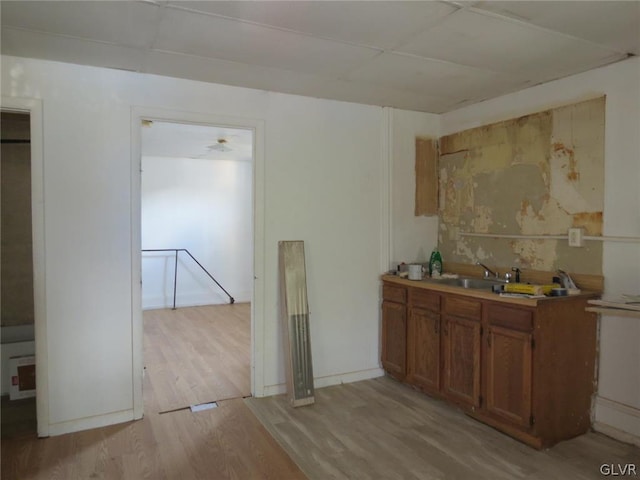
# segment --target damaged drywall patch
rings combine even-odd
[[[492,238],[460,237],[458,232],[521,235],[566,235],[569,227],[581,226],[592,236],[602,233],[605,97],[595,99],[457,133],[440,138],[440,251],[452,262],[471,263],[480,260],[491,261],[494,266],[522,265],[531,268],[550,270],[560,267],[583,273],[601,274],[601,248],[567,249],[562,241],[542,240],[499,240]]]

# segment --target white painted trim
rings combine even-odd
[[[144,363],[143,358],[143,340],[141,286],[141,122],[145,119],[178,123],[224,126],[235,128],[253,129],[254,134],[253,199],[253,251],[254,279],[252,303],[251,394],[258,397],[264,389],[264,285],[264,264],[265,260],[264,245],[264,178],[265,121],[260,119],[227,116],[198,112],[171,110],[153,107],[133,106],[131,112],[131,220],[132,242],[131,246],[132,276],[132,340],[133,362],[133,392],[134,418],[141,418],[143,414],[142,380]]]
[[[380,216],[381,220],[380,229],[380,272],[385,272],[389,270],[392,250],[391,220],[392,167],[392,160],[393,136],[391,131],[393,123],[393,109],[386,107],[382,109],[381,128],[381,178],[380,185],[381,195]]]
[[[48,427],[51,436],[61,435],[74,432],[103,427],[110,425],[131,421],[135,419],[134,410],[125,410],[97,416],[83,418],[52,424]]]
[[[640,447],[640,437],[630,434],[629,433],[603,423],[599,422],[594,422],[593,427],[594,431],[601,433],[607,436],[625,443],[631,444]]]
[[[598,396],[595,402],[595,416],[596,420],[593,425],[594,430],[609,436],[625,442],[640,446],[640,409],[623,404],[607,398]]]
[[[196,306],[213,305],[229,305],[229,298],[223,294],[213,294],[209,295],[201,294],[181,294],[176,303],[176,307],[180,308]],[[143,311],[149,310],[173,308],[173,298],[170,296],[162,296],[158,295],[150,298],[146,298],[143,304]],[[234,292],[234,304],[250,303],[252,296],[249,290],[244,292]]]
[[[252,353],[250,374],[251,378],[251,391],[254,396],[263,396],[265,380],[264,372],[266,303],[265,298],[265,270],[266,252],[265,229],[265,153],[266,149],[265,138],[265,124],[263,120],[256,120],[254,124],[254,150],[253,155],[254,159],[253,182],[253,219],[254,255],[253,259],[254,277],[251,310]]]
[[[131,150],[130,167],[130,201],[131,209],[130,213],[131,225],[131,299],[132,383],[132,402],[134,419],[141,419],[144,413],[143,394],[143,383],[144,369],[143,346],[142,295],[142,263],[141,240],[141,165],[142,153],[141,123],[144,113],[133,106],[131,110],[130,139]]]
[[[374,369],[360,370],[362,371],[349,372],[342,374],[330,375],[322,377],[314,377],[314,389],[318,389],[326,387],[376,378],[384,376],[384,371],[380,368],[372,368]],[[286,383],[264,386],[264,397],[282,394],[286,393]]]
[[[494,238],[509,239],[516,239],[549,240],[569,240],[569,235],[531,235],[511,234],[489,233],[458,232],[458,235],[462,237]],[[610,242],[633,243],[640,243],[640,237],[624,236],[582,236],[583,240]]]
[[[393,183],[392,185],[393,159],[393,109],[388,107],[382,108],[381,129],[381,195],[380,226],[381,230],[380,241],[380,263],[379,272],[385,272],[389,270],[393,249],[393,243],[392,226],[393,222],[392,213]],[[381,368],[382,344],[382,319],[381,308],[379,305],[378,310],[378,331],[377,358]],[[379,294],[379,300],[383,296]]]
[[[21,111],[30,113],[31,179],[33,261],[34,309],[34,320],[36,351],[37,389],[36,393],[37,427],[38,437],[44,437],[49,436],[49,405],[48,346],[46,308],[46,268],[44,168],[43,143],[44,139],[43,126],[43,105],[41,99],[22,98],[2,96],[1,106],[3,110]]]

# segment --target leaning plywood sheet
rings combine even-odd
[[[287,390],[291,404],[295,407],[314,403],[314,391],[309,324],[309,314],[307,298],[304,241],[279,241],[280,296],[280,305],[284,336],[285,357],[287,384]]]

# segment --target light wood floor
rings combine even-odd
[[[3,480],[59,479],[63,480],[108,479],[120,480],[259,479],[295,480],[300,479],[421,479],[496,479],[552,480],[557,479],[600,479],[600,464],[635,464],[640,469],[640,450],[595,433],[562,443],[547,451],[536,451],[464,415],[455,408],[418,393],[386,377],[315,390],[315,405],[292,409],[284,396],[223,400],[216,409],[192,413],[188,409],[161,414],[156,388],[172,390],[146,375],[144,381],[145,418],[139,421],[39,440],[31,433],[2,439],[1,460]]]
[[[145,402],[145,411],[164,412],[207,402],[250,396],[250,303],[217,305],[145,311],[143,315],[145,374],[154,391],[154,403]]]
[[[38,480],[42,479],[81,480],[98,479],[131,480],[247,479],[302,480],[306,477],[250,411],[241,398],[220,401],[218,408],[195,413],[185,409],[163,414],[158,406],[178,396],[188,405],[204,398],[240,395],[248,385],[248,360],[226,358],[217,347],[246,347],[245,358],[249,356],[246,338],[251,334],[238,332],[240,324],[249,331],[249,305],[210,307],[151,313],[152,321],[145,312],[145,330],[167,342],[148,364],[148,371],[165,372],[170,380],[164,382],[161,375],[145,375],[144,384],[145,417],[138,421],[38,440],[34,433],[2,437],[1,470],[3,480]],[[224,379],[214,381],[216,389],[208,391],[202,383],[193,381],[194,374],[165,365],[163,369],[158,367],[178,357],[181,365],[196,366],[212,374],[208,369],[220,367],[225,370]],[[184,382],[189,386],[189,395],[172,391]],[[177,345],[193,338],[193,344],[180,354]],[[168,326],[174,321],[180,321],[177,333]],[[197,327],[197,333],[185,331]],[[234,377],[240,371],[243,377]]]
[[[634,464],[640,474],[640,449],[614,440],[594,432],[562,443],[546,451],[537,451],[474,420],[443,402],[432,399],[386,377],[315,390],[315,405],[292,409],[284,395],[244,400],[310,479],[382,479],[386,480],[469,479],[524,479],[528,480],[577,479],[601,479],[600,466],[604,464]]]

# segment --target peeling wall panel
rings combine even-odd
[[[569,248],[564,240],[525,240],[460,237],[459,232],[534,235],[566,235],[569,227],[582,227],[588,235],[602,235],[604,192],[604,156],[605,96],[594,99],[452,134],[440,139],[440,219],[439,244],[445,260],[461,263],[472,263],[478,260],[493,266],[506,267],[513,265],[550,271],[561,268],[580,273],[602,274],[602,246],[597,242],[589,242],[585,248]]]

